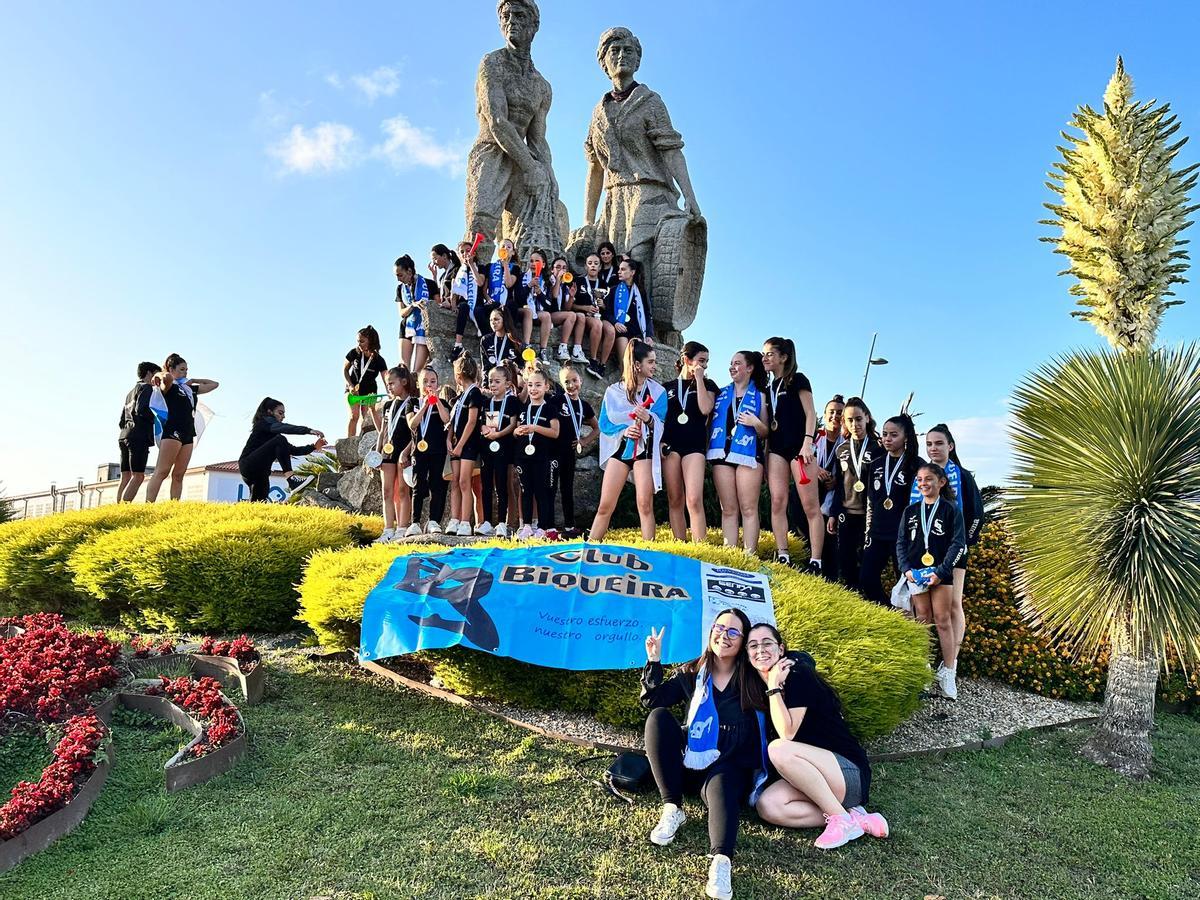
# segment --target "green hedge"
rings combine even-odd
[[[809,651],[844,701],[850,726],[863,738],[888,732],[917,709],[919,692],[928,681],[929,631],[892,611],[869,604],[844,589],[785,567],[764,564],[771,578],[777,618],[791,646]],[[592,712],[601,721],[624,725],[639,724],[645,717],[638,701],[637,671],[572,672],[545,668],[458,648],[425,654],[439,679],[450,689],[466,695],[485,696],[530,707]],[[398,555],[430,551],[431,547],[386,546],[315,554],[300,585],[301,616],[325,645],[343,648],[356,647],[363,599]],[[746,568],[747,560],[740,552],[715,546],[673,542],[664,529],[652,548],[732,567]],[[632,546],[648,546],[631,532],[613,532],[610,540]],[[507,542],[493,541],[494,546],[511,546]]]
[[[13,615],[48,609],[88,621],[111,622],[121,618],[133,627],[208,630],[284,630],[292,626],[298,601],[294,586],[300,579],[303,563],[315,549],[344,547],[371,539],[378,531],[378,523],[329,510],[258,504],[168,503],[112,506],[0,526],[0,610]]]

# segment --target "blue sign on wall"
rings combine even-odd
[[[360,658],[373,661],[416,651],[459,645],[544,666],[580,670],[640,667],[645,661],[644,641],[651,628],[665,627],[663,661],[671,664],[697,657],[712,620],[720,610],[734,606],[746,611],[752,623],[775,620],[769,584],[766,575],[716,566],[687,557],[621,546],[574,543],[511,549],[461,548],[439,553],[400,556],[364,601]]]

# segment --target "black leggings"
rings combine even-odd
[[[291,463],[292,445],[283,435],[275,435],[265,443],[239,459],[239,473],[250,489],[250,500],[256,502],[265,502],[269,500],[270,482],[270,475],[273,463],[278,462],[283,472],[291,471],[292,467]]]
[[[852,513],[843,513],[839,518],[837,533],[838,572],[841,583],[853,590],[859,590],[859,578],[862,564],[861,559],[865,535],[866,516]]]
[[[422,516],[426,497],[431,497],[429,521],[440,522],[444,514],[448,483],[443,477],[446,455],[442,454],[428,453],[416,453],[414,457],[414,465],[417,479],[413,502],[413,522],[419,523]]]
[[[563,515],[563,523],[565,528],[572,528],[576,526],[575,516],[574,485],[576,462],[575,444],[573,442],[567,451],[563,451],[558,458],[555,472],[556,484],[551,493],[552,500],[556,490],[560,491]]]
[[[718,762],[701,772],[684,768],[683,759],[686,746],[682,727],[668,708],[657,708],[651,711],[646,721],[644,743],[648,759],[663,802],[681,805],[684,789],[698,786],[700,795],[708,810],[710,853],[732,856],[735,848],[741,806],[750,789],[750,773],[743,768]]]
[[[485,449],[482,455],[481,480],[483,499],[484,519],[489,523],[493,521],[493,491],[496,499],[497,522],[505,522],[508,516],[509,494],[509,460],[502,454],[493,454]]]
[[[885,606],[890,606],[890,596],[884,589],[882,583],[882,574],[888,563],[889,559],[894,558],[896,540],[889,541],[882,535],[873,535],[868,537],[863,551],[859,582],[862,593],[869,600]]]
[[[486,303],[482,297],[477,297],[475,308],[474,320],[478,328],[481,337],[492,332],[488,321],[493,304]],[[456,314],[456,335],[465,335],[465,330],[470,313],[467,300],[459,299]]]
[[[553,473],[557,466],[557,462],[543,455],[527,456],[522,452],[516,464],[522,490],[521,499],[522,522],[532,525],[534,503],[537,502],[537,515],[538,527],[543,530],[554,528],[554,498]]]

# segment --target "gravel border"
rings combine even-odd
[[[890,734],[867,742],[866,747],[871,760],[882,761],[961,750],[999,747],[1015,734],[1028,730],[1095,721],[1101,710],[1099,703],[1058,700],[1023,691],[990,679],[959,679],[959,699],[954,702],[938,695],[923,695],[920,709]],[[467,698],[428,683],[423,668],[393,660],[394,667],[371,662],[361,663],[369,671],[436,698],[475,709],[546,736],[602,750],[642,750],[642,732],[601,723],[588,714],[528,708],[481,698]]]

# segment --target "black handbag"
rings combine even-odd
[[[608,769],[606,779],[608,785],[616,791],[643,792],[654,783],[649,762],[645,755],[632,751],[626,751],[618,754]]]

